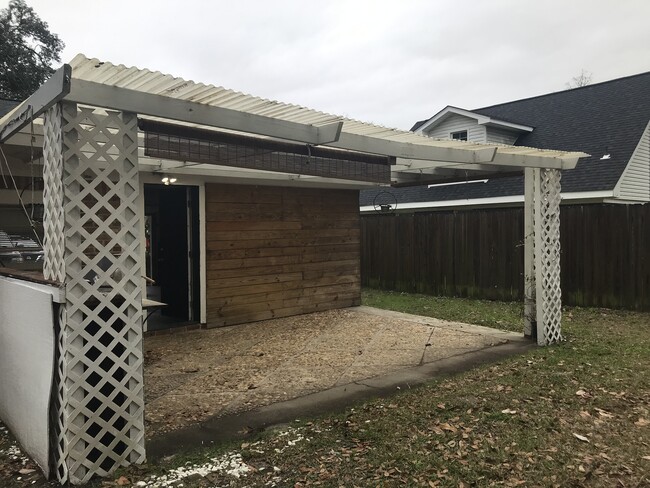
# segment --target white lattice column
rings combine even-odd
[[[48,111],[45,118],[45,270],[49,277],[65,282],[66,300],[60,315],[56,387],[58,394],[52,405],[57,439],[54,453],[57,476],[61,482],[83,483],[95,475],[107,475],[117,467],[144,461],[144,417],[141,288],[139,284],[141,273],[138,200],[137,119],[134,114],[77,107],[74,103],[62,102]]]
[[[536,170],[534,199],[535,207],[535,251],[536,310],[537,324],[537,341],[541,346],[562,341],[561,331],[562,305],[561,299],[560,266],[560,230],[561,174],[560,170],[550,169]]]
[[[525,168],[524,221],[524,335],[527,337],[533,337],[536,332],[536,309],[535,305],[536,295],[535,264],[535,228],[534,224],[535,210],[535,181],[536,174],[534,168]]]

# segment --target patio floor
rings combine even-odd
[[[212,417],[238,413],[346,384],[364,380],[521,339],[521,335],[486,328],[364,307],[355,307],[215,329],[189,331],[146,337],[144,341],[145,355],[145,385],[147,438],[152,437],[207,420]]]

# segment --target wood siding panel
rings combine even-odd
[[[207,309],[208,327],[222,326],[351,306],[360,305],[360,244],[361,234],[357,191],[208,184],[206,188]]]

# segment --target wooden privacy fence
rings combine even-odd
[[[523,300],[523,208],[505,208],[386,215],[368,214],[361,218],[362,240],[362,285],[375,288],[440,295],[501,300]],[[562,286],[564,304],[650,310],[650,205],[593,204],[564,206],[561,210]]]

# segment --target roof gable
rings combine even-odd
[[[445,120],[451,116],[456,115],[475,120],[480,125],[486,125],[508,129],[519,132],[531,132],[534,128],[527,125],[514,123],[487,115],[481,114],[475,111],[470,111],[452,106],[447,106],[428,120],[416,123],[412,130],[419,133],[425,133],[429,130]]]

